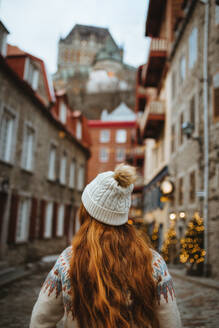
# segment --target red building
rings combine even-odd
[[[116,165],[126,161],[126,156],[130,151],[133,145],[135,133],[135,121],[116,121],[106,122],[99,120],[92,120],[88,123],[92,142],[91,151],[92,155],[88,163],[88,181],[91,181],[98,173],[111,170],[112,172]]]

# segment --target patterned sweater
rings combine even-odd
[[[55,328],[57,323],[63,318],[64,322],[64,328],[78,328],[76,320],[73,320],[71,312],[71,288],[69,276],[70,259],[72,254],[72,248],[68,246],[62,253],[47,277],[40,292],[38,299],[33,309],[30,325],[30,328]],[[160,326],[160,328],[181,328],[181,322],[176,302],[172,279],[169,273],[165,261],[157,252],[153,251],[153,274],[154,278],[158,283],[158,297],[159,301],[156,309]]]

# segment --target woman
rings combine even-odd
[[[46,279],[32,313],[30,328],[46,328],[55,327],[58,321],[64,316],[64,327],[95,328],[129,328],[133,327],[146,328],[177,328],[181,327],[180,319],[175,298],[172,281],[164,261],[160,255],[149,247],[145,240],[141,237],[133,226],[128,224],[128,214],[131,203],[131,194],[135,177],[135,168],[122,164],[116,168],[115,172],[106,172],[98,175],[91,183],[87,185],[82,195],[82,204],[80,210],[81,227],[73,240],[72,246],[64,250]]]

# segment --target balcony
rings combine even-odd
[[[136,145],[131,149],[127,150],[126,155],[126,160],[129,164],[134,165],[138,167],[142,167],[144,161],[145,153],[145,146],[140,145]]]
[[[150,138],[157,139],[159,136],[161,131],[162,131],[165,119],[165,110],[164,103],[160,101],[152,101],[146,108],[144,112],[144,113],[139,121],[139,125],[142,137],[145,138]]]
[[[142,83],[144,87],[153,87],[157,88],[159,85],[162,76],[167,55],[168,45],[167,39],[156,38],[152,38],[150,47],[149,56],[146,69],[142,70]]]
[[[163,14],[165,11],[165,9],[167,1],[165,0],[150,0],[149,3],[148,13],[147,16],[145,32],[145,36],[156,37],[159,35],[160,27],[161,27]]]

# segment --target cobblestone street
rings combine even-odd
[[[177,299],[183,323],[183,328],[190,328],[194,327],[203,328],[217,328],[219,320],[219,295],[218,290],[200,286],[191,282],[183,281],[179,278],[175,278],[174,281],[177,295]],[[28,328],[31,311],[40,289],[42,283],[46,276],[46,273],[41,273],[39,274],[35,274],[30,277],[26,278],[15,283],[9,287],[3,287],[0,292],[0,327],[15,328]],[[62,328],[61,324],[57,327]]]

